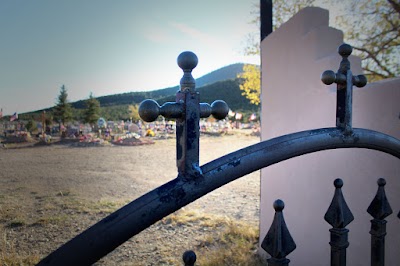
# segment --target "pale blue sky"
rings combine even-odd
[[[192,74],[197,78],[221,67],[238,62],[253,63],[259,64],[259,58],[242,56],[247,33],[258,30],[250,22],[252,18],[251,12],[258,1],[252,0],[124,0],[0,0],[0,105],[4,114],[21,113],[50,107],[55,104],[61,85],[65,84],[71,101],[87,98],[92,91],[95,97],[118,93],[158,89],[178,85],[182,73],[176,63],[176,59],[180,52],[187,50],[195,52],[199,59],[199,64]]]

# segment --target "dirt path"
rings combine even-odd
[[[117,146],[81,148],[58,145],[18,149],[0,149],[0,231],[1,235],[0,246],[0,261],[7,254],[36,258],[41,258],[74,236],[110,213],[117,208],[176,177],[175,148],[175,139],[158,140],[152,145],[129,147]],[[98,265],[176,265],[176,260],[170,258],[179,258],[184,251],[195,247],[199,238],[208,233],[206,228],[175,227],[158,223],[131,239],[99,262]],[[213,215],[222,215],[235,219],[241,219],[255,225],[258,224],[259,196],[259,172],[255,172],[215,191],[187,206],[184,210],[192,210]],[[233,135],[222,137],[201,137],[200,159],[201,165],[228,153],[258,142],[258,137]]]

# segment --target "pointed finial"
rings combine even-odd
[[[284,208],[284,202],[279,199],[274,202],[273,206],[275,210],[275,215],[271,226],[261,245],[261,247],[275,259],[281,260],[282,259],[286,260],[285,257],[289,254],[296,248],[296,244],[290,234],[285,222],[284,217],[282,211]],[[289,261],[287,259],[287,264]]]
[[[393,212],[386,196],[384,187],[386,184],[386,180],[383,178],[379,178],[377,182],[378,186],[378,189],[376,194],[374,198],[368,208],[367,211],[372,217],[379,220],[383,220],[384,219],[388,216],[393,213]]]
[[[335,191],[334,196],[330,205],[324,217],[325,221],[327,221],[334,228],[345,228],[348,224],[354,220],[354,217],[349,208],[346,202],[342,193],[341,189],[343,185],[343,180],[339,178],[334,181]]]
[[[182,258],[185,266],[194,266],[194,265],[196,261],[197,257],[194,251],[190,250],[184,252]]]

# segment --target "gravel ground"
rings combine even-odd
[[[155,140],[155,144],[131,147],[121,146],[89,147],[74,147],[66,145],[56,145],[14,149],[0,148],[0,223],[1,229],[0,254],[32,255],[42,258],[71,238],[109,214],[112,210],[125,204],[176,177],[175,146],[175,139]],[[202,237],[215,233],[195,226],[173,226],[162,223],[156,223],[115,250],[96,264],[101,265],[174,265],[178,264],[172,258],[179,258],[186,249],[195,249]],[[232,219],[245,221],[258,226],[259,200],[259,172],[257,171],[214,191],[185,207],[185,210],[193,210],[212,215],[222,215]],[[201,136],[200,161],[201,165],[228,153],[259,142],[258,137],[237,134],[221,137]]]

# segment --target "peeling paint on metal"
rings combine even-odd
[[[182,200],[186,195],[186,193],[183,188],[178,188],[176,189],[171,191],[171,192],[164,196],[160,197],[160,202],[164,203],[168,203],[172,202],[177,203],[181,202]]]
[[[236,167],[236,166],[240,165],[241,161],[242,160],[239,159],[235,160],[227,164],[230,166]]]

